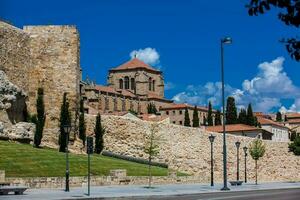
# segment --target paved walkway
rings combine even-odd
[[[128,186],[103,186],[91,187],[91,194],[90,198],[121,197],[138,196],[168,195],[172,195],[193,194],[199,193],[222,192],[220,189],[223,186],[220,184],[216,184],[213,188],[208,185],[200,184],[175,184],[173,185],[155,185],[153,189],[148,189],[143,186],[136,186],[132,185]],[[69,199],[84,199],[89,198],[86,194],[88,189],[85,186],[80,188],[71,188],[69,192],[65,192],[61,189],[32,189],[28,190],[22,195],[12,195],[0,196],[0,200],[10,200],[14,199],[19,200],[34,200],[41,199],[46,200]],[[300,188],[300,182],[292,183],[287,182],[285,183],[262,183],[258,185],[252,184],[254,183],[243,184],[243,186],[230,186],[231,191],[241,191],[264,190],[272,189],[295,188]]]

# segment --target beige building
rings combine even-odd
[[[257,117],[258,121],[261,125],[261,128],[267,131],[272,133],[272,139],[273,141],[282,142],[288,142],[289,140],[289,128],[281,124],[282,123],[274,122],[273,120],[262,117]]]
[[[225,126],[226,133],[241,136],[243,136],[255,138],[260,138],[266,140],[271,140],[272,138],[272,133],[271,133],[268,131],[256,127],[243,124],[231,124]],[[208,126],[204,128],[208,131],[220,133],[223,133],[223,126],[221,125],[217,125],[219,126]]]
[[[164,98],[164,80],[162,71],[157,70],[138,59],[135,58],[127,62],[109,70],[106,86],[97,85],[92,83],[81,82],[81,93],[86,102],[85,105],[86,112],[94,114],[98,112],[103,113],[118,113],[128,111],[130,110],[135,112],[140,115],[147,114],[147,108],[150,103],[155,105],[159,115],[163,118],[169,118],[171,123],[183,125],[184,121],[184,112],[187,107],[192,124],[194,106],[186,104],[176,104],[171,100]],[[200,125],[204,124],[204,119],[207,115],[208,109],[205,107],[197,107],[199,116]],[[214,117],[215,110],[213,111],[213,119]]]

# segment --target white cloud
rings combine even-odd
[[[175,84],[171,82],[166,82],[164,86],[165,91],[166,90],[170,90],[174,88],[175,88]]]
[[[134,50],[130,53],[131,60],[132,59],[136,57],[141,60],[148,64],[153,66],[157,66],[160,62],[160,56],[158,52],[157,52],[155,48],[148,47],[144,49]]]
[[[300,88],[294,85],[292,81],[284,71],[283,69],[284,57],[279,57],[271,62],[264,62],[258,65],[258,72],[256,76],[248,80],[244,80],[241,85],[242,89],[230,87],[232,86],[226,84],[225,90],[226,96],[232,96],[234,97],[239,108],[243,107],[249,103],[252,103],[254,110],[266,112],[279,108],[283,111],[296,111],[300,112]],[[192,104],[206,105],[209,100],[216,106],[221,106],[221,82],[207,82],[204,86],[200,85],[199,86],[189,85],[185,91],[174,96],[173,100],[180,102],[186,102]],[[281,100],[282,98],[294,100],[294,104],[288,109],[282,106]]]

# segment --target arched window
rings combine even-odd
[[[123,89],[123,79],[119,79],[119,88],[122,89]]]
[[[131,84],[130,82],[131,88],[131,90],[134,90],[135,88],[135,79],[133,78],[131,78]]]
[[[155,80],[153,80],[152,83],[152,90],[155,91]]]
[[[126,76],[124,79],[125,85],[125,89],[129,89],[129,77]]]
[[[152,78],[150,76],[149,81],[149,91],[151,91],[152,85]]]

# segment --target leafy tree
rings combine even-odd
[[[213,126],[213,121],[212,110],[212,106],[210,100],[209,102],[208,109],[208,113],[207,120],[208,126]]]
[[[69,103],[67,99],[67,93],[64,93],[63,98],[63,102],[61,106],[60,121],[60,127],[59,144],[59,150],[60,152],[64,152],[66,151],[66,147],[68,138],[67,138],[68,136],[66,132],[65,134],[64,127],[66,125],[71,125],[71,118],[69,110]]]
[[[82,141],[82,142],[85,147],[86,135],[86,127],[84,115],[84,102],[82,98],[80,101],[80,107],[79,112],[80,110],[79,119],[79,137]]]
[[[259,158],[263,157],[263,156],[265,152],[265,146],[262,141],[263,140],[257,139],[256,139],[250,144],[249,151],[252,158],[253,159],[255,160],[255,172],[256,170],[255,177],[256,177],[255,182],[257,186],[257,180],[258,174],[257,170],[258,172],[257,162],[259,159]]]
[[[247,124],[251,126],[255,126],[255,119],[252,108],[251,104],[248,104],[247,113]]]
[[[106,128],[102,127],[101,121],[101,117],[99,112],[96,118],[96,123],[94,133],[95,131],[95,153],[100,154],[102,151],[104,147],[104,142],[103,137],[105,133],[105,129]]]
[[[300,22],[300,2],[297,0],[251,0],[249,4],[247,5],[248,9],[248,14],[251,16],[257,16],[258,14],[262,14],[271,9],[271,6],[275,7],[279,12],[278,16],[279,20],[280,20],[288,26],[299,28]],[[287,50],[291,57],[297,61],[300,61],[300,40],[296,37],[297,38],[292,38],[282,39],[281,42],[285,45]]]
[[[246,110],[242,108],[240,111],[238,119],[238,122],[242,124],[247,124],[247,114]]]
[[[300,154],[300,137],[298,134],[294,139],[292,143],[290,143],[288,147],[290,151],[294,153],[295,155],[299,156]]]
[[[156,107],[154,103],[149,103],[147,107],[148,114],[156,114],[157,112],[157,111]]]
[[[285,115],[284,121],[287,122],[288,120],[287,115]]]
[[[184,124],[184,126],[190,127],[191,125],[190,124],[190,120],[188,110],[189,109],[185,108]]]
[[[158,123],[152,123],[150,129],[150,135],[146,140],[144,148],[144,152],[148,155],[148,175],[149,177],[148,188],[151,188],[152,178],[152,173],[151,168],[152,164],[151,163],[153,158],[157,156],[159,153],[159,147],[158,142],[160,141],[160,137],[157,135],[157,131]]]
[[[276,114],[276,120],[277,122],[281,122],[282,120],[282,116],[281,112],[278,111]]]
[[[229,97],[227,98],[226,113],[226,124],[236,124],[238,122],[237,119],[237,111],[235,103],[235,99],[233,97]]]
[[[36,119],[34,119],[36,125],[36,129],[34,137],[34,146],[38,148],[40,146],[42,139],[43,135],[43,131],[45,123],[45,112],[44,97],[43,99],[44,93],[43,88],[38,88],[37,94],[36,107],[37,112]]]
[[[216,112],[215,119],[215,123],[216,127],[217,125],[221,125],[222,124],[221,119],[221,114],[220,110],[217,110]]]
[[[197,106],[195,106],[193,112],[193,118],[192,123],[193,121],[193,127],[199,127],[199,119]]]

